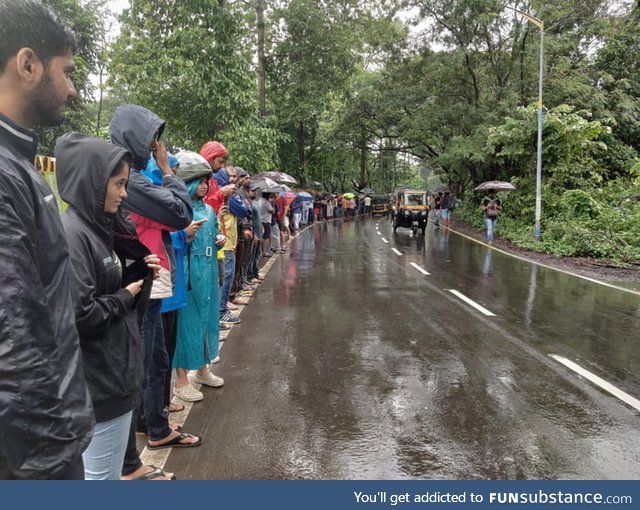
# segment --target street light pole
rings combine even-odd
[[[540,239],[541,235],[542,192],[542,141],[543,119],[543,81],[544,59],[544,22],[538,18],[512,7],[507,8],[525,17],[528,21],[537,26],[540,30],[539,78],[538,111],[537,146],[536,183],[535,218],[535,225],[534,234],[536,239]]]

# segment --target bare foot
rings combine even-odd
[[[181,404],[173,402],[172,401],[169,405],[169,412],[180,412],[184,410],[185,408],[185,406]]]
[[[149,440],[147,444],[151,447],[161,447],[173,441],[180,436],[183,435],[185,436],[174,446],[196,444],[200,442],[200,438],[196,436],[175,430],[172,430],[170,434],[164,438],[160,440],[154,440],[156,441]]]
[[[122,476],[120,480],[160,480],[169,481],[175,479],[175,474],[160,469],[155,467],[143,464],[135,471],[126,476]]]

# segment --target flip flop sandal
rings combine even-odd
[[[150,450],[155,450],[171,448],[177,448],[198,447],[202,442],[200,437],[197,442],[191,443],[182,443],[183,440],[194,436],[188,433],[182,432],[178,436],[171,440],[166,443],[158,445],[151,445],[147,442],[147,448]]]
[[[162,469],[158,467],[149,465],[153,470],[145,474],[138,477],[131,479],[134,480],[153,480],[162,476],[167,476],[167,473]],[[177,480],[175,473],[168,479],[173,480]]]

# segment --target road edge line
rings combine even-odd
[[[532,264],[572,276],[594,283],[608,287],[617,290],[635,295],[640,296],[640,291],[636,291],[632,289],[628,289],[620,286],[575,273],[571,271],[559,268],[521,256],[493,246],[486,243],[475,238],[462,233],[450,227],[443,227],[455,234],[477,243],[490,249],[495,251],[512,257]]]

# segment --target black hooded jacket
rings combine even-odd
[[[121,105],[116,109],[110,125],[111,142],[128,150],[132,154],[133,166],[127,189],[128,195],[122,207],[124,211],[134,213],[176,230],[183,230],[191,223],[193,214],[191,200],[185,184],[174,175],[163,176],[162,186],[155,185],[138,171],[146,168],[150,155],[150,146],[156,135],[164,131],[165,121],[147,109],[136,105]],[[162,239],[166,255],[171,265],[172,281],[175,281],[175,256],[169,231],[161,231]]]
[[[118,250],[114,242],[114,223],[122,229],[126,224],[116,223],[116,215],[104,213],[104,209],[108,180],[119,162],[129,155],[127,151],[108,142],[76,133],[70,133],[59,138],[56,144],[57,176],[60,195],[69,206],[62,218],[72,262],[72,284],[76,318],[85,367],[85,375],[91,394],[97,422],[108,421],[124,414],[135,407],[140,396],[142,385],[143,363],[142,346],[133,295],[123,287],[123,269],[134,263],[144,262],[145,250],[141,248],[139,254],[142,259],[132,260]],[[146,270],[139,277],[146,277]],[[136,238],[128,240],[134,244]]]
[[[190,196],[183,182],[174,175],[164,176],[162,186],[156,186],[137,171],[131,173],[128,188],[128,196],[123,205],[124,209],[148,218],[161,224],[177,230],[186,228],[192,221],[192,208]],[[154,139],[155,134],[164,130],[165,122],[151,111],[137,105],[121,105],[116,109],[110,125],[111,142],[131,152],[134,170],[144,170],[150,158],[150,146]]]
[[[80,345],[75,322],[70,284],[69,252],[54,195],[33,166],[38,140],[33,132],[22,128],[0,114],[0,478],[56,479],[60,477],[79,457],[89,443],[93,426],[93,411],[82,368]]]

